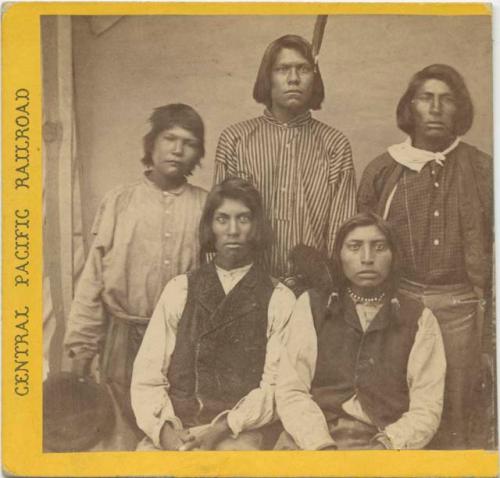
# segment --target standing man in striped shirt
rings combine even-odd
[[[272,42],[265,50],[254,87],[253,96],[256,101],[265,105],[264,115],[228,127],[221,134],[216,153],[215,184],[230,176],[239,176],[252,182],[261,193],[268,220],[272,226],[274,234],[274,243],[271,250],[270,271],[273,276],[282,277],[290,273],[287,257],[292,248],[301,243],[315,248],[329,257],[332,256],[334,239],[339,226],[356,211],[356,186],[350,145],[346,137],[339,131],[312,118],[310,110],[319,110],[324,97],[324,86],[318,67],[313,58],[311,46],[302,36],[286,35]]]

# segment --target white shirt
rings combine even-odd
[[[167,420],[177,429],[183,428],[183,424],[175,414],[168,392],[170,386],[167,379],[167,373],[171,357],[175,347],[177,328],[186,304],[188,283],[186,275],[180,275],[171,280],[166,286],[160,298],[147,329],[140,349],[134,364],[131,390],[132,406],[139,426],[152,441],[156,447],[160,448],[159,438],[161,429]],[[260,427],[271,421],[274,415],[274,394],[281,348],[284,344],[288,324],[295,301],[295,295],[281,283],[276,284],[268,306],[267,348],[263,373],[259,387],[251,391],[236,404],[234,408],[223,413],[227,415],[227,421],[232,433],[236,436],[243,430]],[[217,274],[226,294],[242,279],[252,265],[229,271],[216,267]]]
[[[309,294],[305,293],[298,299],[290,321],[288,341],[282,352],[278,383],[276,387],[277,410],[284,427],[292,436],[299,447],[303,449],[313,450],[323,448],[334,444],[324,414],[310,396],[311,384],[314,377],[317,358],[317,338],[310,306]],[[430,310],[425,307],[418,321],[418,329],[408,362],[407,377],[409,392],[409,409],[399,419],[382,430],[389,438],[394,449],[422,449],[431,439],[439,426],[442,410],[446,363],[441,333],[436,319]],[[360,421],[371,423],[370,419],[363,410],[359,401],[355,395],[343,404],[343,410]],[[356,310],[370,308],[374,306],[357,305]],[[365,331],[369,324],[363,320],[362,325]],[[368,315],[376,315],[376,310],[370,310]]]

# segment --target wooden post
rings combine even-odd
[[[65,321],[68,315],[73,295],[73,263],[72,191],[73,129],[73,94],[71,32],[71,17],[43,17],[42,42],[44,47],[43,64],[43,133],[44,146],[43,151],[44,173],[44,276],[48,277],[55,322],[55,331],[50,341],[49,356],[49,372],[61,371],[63,365],[62,346],[65,328]]]

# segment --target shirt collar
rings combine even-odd
[[[147,169],[144,173],[144,183],[149,187],[160,193],[165,196],[177,196],[183,193],[187,186],[187,181],[185,181],[178,187],[174,189],[168,190],[163,190],[156,185],[149,177]]]
[[[269,109],[266,108],[264,112],[264,119],[270,123],[283,127],[290,127],[288,128],[298,127],[302,126],[310,122],[312,118],[311,114],[309,110],[302,114],[295,117],[290,121],[285,123],[281,122],[277,119],[274,116]]]
[[[249,271],[253,264],[254,263],[251,263],[244,266],[237,268],[229,270],[224,269],[216,265],[215,265],[217,273],[222,276],[232,277],[234,276],[243,275],[247,272]]]
[[[446,159],[446,155],[456,148],[462,139],[458,136],[451,145],[443,151],[439,152],[433,152],[413,147],[411,143],[411,138],[407,138],[403,143],[393,145],[388,148],[388,152],[395,161],[414,171],[420,172],[427,163],[431,161],[436,161],[441,166],[443,166]]]

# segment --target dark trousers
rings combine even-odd
[[[118,318],[111,318],[104,348],[100,364],[100,374],[101,382],[107,384],[115,400],[126,423],[137,437],[139,439],[144,436],[143,432],[138,428],[131,405],[130,388],[134,361],[138,352],[140,346],[147,326],[143,321],[129,320]]]

